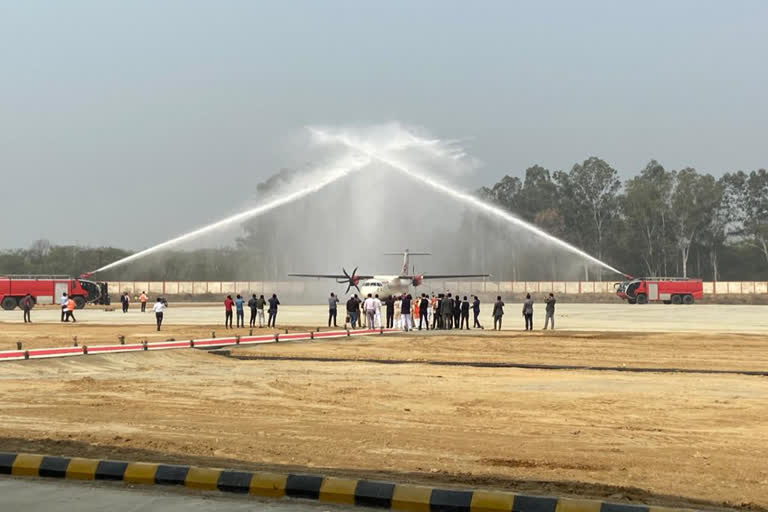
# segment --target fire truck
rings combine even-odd
[[[85,307],[86,303],[94,303],[109,304],[109,298],[106,283],[101,283],[79,278],[74,278],[64,275],[0,275],[0,306],[5,310],[13,310],[19,305],[19,301],[29,292],[35,304],[50,304],[59,303],[61,296],[65,293],[74,300],[77,310]]]
[[[644,278],[635,278],[615,284],[617,295],[631,304],[646,304],[650,302],[662,302],[666,304],[692,304],[703,296],[703,283],[701,279],[678,278],[642,277]]]

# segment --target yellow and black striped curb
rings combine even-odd
[[[693,512],[689,509],[678,509],[632,504],[619,504],[590,500],[533,496],[496,491],[442,489],[425,486],[312,475],[213,469],[182,465],[173,465],[0,452],[0,474],[85,480],[121,481],[134,484],[177,485],[189,488],[276,498],[289,497],[317,500],[322,502],[416,512]]]

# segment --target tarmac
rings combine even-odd
[[[204,493],[180,490],[168,490],[155,486],[128,486],[112,483],[61,481],[22,478],[0,477],[0,495],[2,499],[1,510],[23,510],[27,512],[47,512],[53,510],[60,512],[100,512],[107,510],[114,512],[136,512],[161,510],[165,512],[215,511],[228,511],[299,512],[352,511],[353,507],[292,500],[269,500],[256,498],[252,496],[232,496],[214,492]]]
[[[557,305],[556,324],[557,329],[593,331],[672,332],[721,332],[768,333],[768,305],[715,305],[711,304],[677,305],[651,304],[647,305],[562,303]],[[78,322],[103,325],[152,325],[156,321],[150,310],[143,314],[135,303],[125,315],[118,304],[108,311],[102,306],[89,306],[74,313]],[[223,324],[224,316],[223,305],[171,304],[165,313],[164,324],[205,325]],[[317,305],[287,306],[280,307],[277,319],[277,327],[308,326],[323,326],[327,324],[328,306]],[[502,329],[520,331],[523,327],[520,303],[507,303]],[[37,323],[60,323],[60,314],[58,308],[46,307],[32,310],[32,320]],[[19,309],[12,311],[0,310],[0,322],[22,323],[22,313]],[[490,304],[484,304],[480,318],[487,330],[493,327]],[[535,304],[534,323],[537,330],[544,324],[544,304]],[[339,309],[339,325],[343,324],[344,309]],[[246,310],[246,321],[249,314]]]

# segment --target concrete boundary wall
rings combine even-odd
[[[108,282],[109,293],[114,297],[126,291],[135,296],[145,291],[153,295],[219,295],[236,294],[249,295],[253,293],[268,295],[272,293],[300,295],[324,286],[332,289],[335,283],[329,283],[297,281],[229,281],[223,282],[201,281],[119,281]],[[614,281],[544,281],[532,282],[492,281],[430,281],[419,289],[427,291],[434,290],[444,290],[464,294],[479,294],[542,293],[554,292],[560,294],[614,294]],[[768,294],[768,282],[764,281],[708,282],[704,281],[703,290],[705,294],[732,295]]]

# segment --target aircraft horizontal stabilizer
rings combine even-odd
[[[490,274],[447,274],[443,275],[425,275],[421,276],[423,280],[430,279],[442,279],[465,278],[485,278],[490,277]]]

